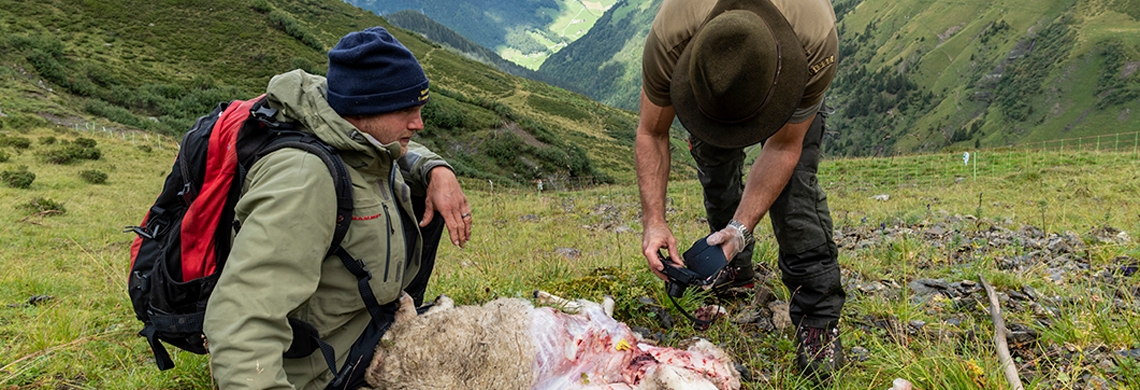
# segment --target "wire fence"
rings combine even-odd
[[[942,186],[965,181],[1001,179],[1020,174],[1034,174],[1050,168],[1100,166],[1105,167],[1140,168],[1140,132],[1123,133],[1026,143],[1015,146],[952,152],[948,151],[918,154],[903,154],[885,157],[845,158],[825,158],[819,166],[819,179],[826,187],[839,185],[868,190],[881,188]],[[553,192],[598,188],[601,177],[556,177],[526,182],[499,183],[483,180],[465,180],[465,188],[497,193]]]
[[[140,130],[132,130],[113,127],[109,127],[90,122],[83,123],[73,123],[70,127],[77,132],[91,136],[100,136],[106,138],[116,138],[130,143],[134,145],[145,145],[161,149],[171,148],[177,150],[180,146],[180,140],[174,138],[169,136],[156,134]]]
[[[833,185],[848,185],[863,189],[911,186],[919,187],[937,185],[944,185],[957,182],[1008,178],[1013,175],[1038,173],[1043,170],[1060,167],[1085,167],[1089,166],[1135,168],[1140,166],[1140,131],[1113,134],[1027,143],[1009,147],[950,152],[944,152],[872,158],[854,158],[826,160],[820,164],[819,181]]]
[[[848,158],[825,158],[819,166],[819,180],[827,186],[843,185],[861,189],[904,187],[942,186],[956,182],[998,179],[1020,174],[1030,174],[1057,167],[1080,167],[1095,166],[1140,169],[1140,131],[1130,132],[1025,143],[1013,146],[963,151],[908,154],[883,157]],[[585,176],[553,176],[540,179],[505,181],[462,179],[465,189],[495,193],[523,193],[568,192],[597,188],[613,178]],[[143,131],[124,130],[85,123],[71,126],[78,132],[163,148],[178,149],[180,140],[167,136],[151,134]],[[617,183],[622,186],[634,183]]]

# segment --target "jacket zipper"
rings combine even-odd
[[[394,230],[388,206],[387,204],[383,204],[383,207],[388,229],[386,250],[387,250],[383,281],[388,282],[390,263],[391,265],[391,256],[392,252],[391,250],[392,240],[391,240]]]
[[[391,263],[392,247],[392,237],[395,233],[390,211],[387,204],[383,203],[383,207],[388,229],[386,251],[387,251],[383,281],[387,283]],[[394,158],[390,167],[388,185],[389,183],[389,193],[391,196],[390,200],[398,203],[399,201],[396,195],[395,188],[396,171],[398,168]],[[399,268],[402,268],[402,263],[400,263]]]
[[[391,214],[386,203],[384,205],[385,215],[388,221],[388,225],[389,229],[387,250],[388,254],[388,261],[385,268],[385,276],[384,280],[387,281],[388,273],[391,260],[391,256],[392,252],[391,248],[392,242],[391,238],[395,233],[394,227],[392,223]],[[395,191],[395,182],[397,169],[399,169],[394,158],[390,167],[388,185],[389,183],[389,193],[391,196],[391,200],[396,203],[398,208],[399,200]],[[402,269],[402,262],[400,262],[397,267]]]

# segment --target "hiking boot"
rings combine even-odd
[[[825,328],[802,326],[797,327],[796,336],[798,344],[796,354],[796,362],[804,377],[813,379],[820,383],[829,381],[832,374],[838,370],[845,362],[839,331],[836,326],[829,326]]]
[[[751,260],[743,261],[734,259],[726,266],[724,270],[713,284],[712,290],[715,295],[734,295],[751,291],[755,284],[755,272]]]

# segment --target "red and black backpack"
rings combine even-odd
[[[367,281],[370,277],[362,262],[351,257],[340,245],[352,219],[353,208],[351,179],[337,151],[310,133],[297,131],[292,123],[275,120],[277,111],[267,105],[264,96],[255,99],[221,103],[211,114],[201,117],[184,137],[178,155],[159,195],[144,217],[141,226],[130,226],[127,231],[138,234],[131,246],[131,260],[128,290],[136,316],[144,325],[139,334],[147,339],[161,371],[175,366],[162,342],[198,354],[208,353],[202,329],[207,302],[224,268],[232,243],[232,234],[241,228],[234,212],[247,171],[259,158],[282,148],[298,148],[319,156],[329,168],[336,189],[337,205],[334,235],[327,255],[337,255],[348,269],[359,279],[360,292],[375,323],[382,324],[389,313],[378,304]],[[284,356],[290,358],[305,357],[320,348],[331,370],[336,374],[335,355],[330,346],[319,339],[319,334],[313,326],[299,320],[290,319],[294,342]]]

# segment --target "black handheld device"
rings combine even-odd
[[[679,298],[683,295],[685,289],[691,286],[707,286],[712,284],[728,262],[719,246],[715,245],[708,245],[706,238],[698,239],[682,256],[686,267],[678,267],[671,262],[670,258],[659,253],[659,257],[664,266],[663,273],[667,276],[666,289],[669,296]]]

